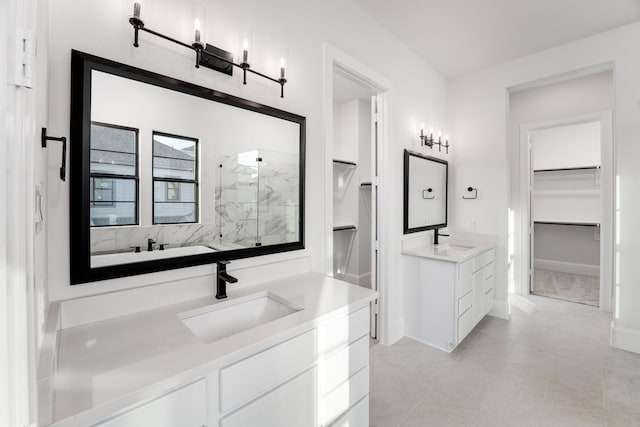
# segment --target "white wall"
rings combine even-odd
[[[269,82],[251,77],[244,87],[238,74],[231,77],[205,69],[195,69],[193,53],[142,33],[140,49],[132,48],[133,32],[127,21],[132,9],[132,1],[85,1],[59,0],[50,13],[51,37],[51,99],[50,118],[52,133],[68,133],[70,53],[72,48],[192,82],[299,114],[307,117],[306,250],[296,254],[282,254],[263,258],[262,262],[309,254],[313,271],[323,271],[324,255],[323,213],[324,175],[324,149],[322,141],[323,43],[327,42],[366,64],[393,83],[388,102],[389,120],[389,139],[384,150],[389,180],[384,184],[389,196],[382,205],[387,237],[385,244],[389,255],[385,267],[388,277],[401,277],[400,241],[402,237],[402,148],[416,148],[419,122],[444,123],[446,107],[446,84],[442,77],[349,0],[333,0],[322,2],[301,2],[289,0],[234,2],[206,0],[208,15],[204,27],[207,41],[233,52],[238,51],[240,26],[248,25],[252,28],[255,51],[250,53],[255,69],[277,75],[280,57],[286,49],[289,59],[284,99],[279,98],[279,87]],[[54,157],[50,157],[49,173],[51,226],[49,232],[49,265],[51,298],[56,300],[155,283],[179,277],[188,277],[191,271],[207,274],[211,272],[204,267],[179,273],[142,276],[70,287],[68,267],[68,186],[55,181]],[[158,0],[143,5],[143,16],[148,27],[188,41],[193,37],[193,16],[182,11],[191,10],[178,0]],[[402,284],[397,280],[389,280],[388,298],[384,315],[391,326],[382,330],[388,343],[402,337]],[[250,261],[235,261],[235,266],[247,265]]]
[[[601,166],[600,139],[601,131],[599,122],[591,122],[538,130],[532,133],[532,170],[560,168]],[[582,96],[591,95],[602,103],[599,111],[611,109],[613,97],[613,77],[611,71],[594,76],[599,81],[604,80],[603,85],[604,93],[593,89],[593,78],[580,79],[584,84],[584,90],[578,90]],[[516,99],[530,94],[533,90],[513,94],[510,98],[510,121],[512,126],[516,125],[514,115],[515,109],[513,104]],[[561,100],[571,96],[564,93],[559,92],[552,98]],[[550,110],[547,106],[543,111],[548,115],[557,113],[554,108]],[[584,105],[578,104],[575,109],[584,109]],[[532,115],[540,115],[541,112],[531,111]],[[522,106],[526,109],[526,100]],[[573,85],[576,81],[569,81]],[[560,85],[551,85],[555,88]],[[545,91],[550,88],[541,88]],[[560,86],[565,86],[566,81]]]
[[[640,343],[631,344],[633,334],[624,331],[640,331],[640,311],[637,307],[640,296],[640,283],[637,279],[636,261],[640,256],[640,248],[637,243],[640,233],[636,218],[640,215],[640,201],[634,188],[640,177],[640,172],[636,164],[640,154],[640,117],[638,113],[640,94],[640,62],[633,42],[640,37],[640,23],[635,23],[492,67],[457,79],[450,86],[450,116],[457,145],[455,159],[457,167],[456,180],[472,177],[491,194],[492,203],[478,203],[474,213],[456,209],[461,203],[457,199],[452,207],[457,211],[456,223],[465,228],[473,216],[477,218],[479,228],[500,235],[500,245],[498,255],[496,297],[504,301],[507,295],[506,271],[509,194],[507,167],[511,144],[507,144],[508,120],[508,88],[606,63],[613,63],[615,75],[615,134],[617,194],[617,238],[615,251],[617,269],[615,323],[619,334],[613,338],[614,345],[640,350]]]
[[[534,254],[536,267],[552,270],[567,268],[566,264],[574,264],[574,270],[583,269],[584,274],[589,274],[593,271],[599,272],[600,258],[599,230],[597,227],[548,224],[534,224]]]

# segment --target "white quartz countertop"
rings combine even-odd
[[[420,257],[460,263],[472,258],[479,254],[496,247],[493,243],[465,240],[456,240],[442,243],[438,245],[434,245],[431,243],[427,243],[416,245],[410,245],[402,249],[402,254]]]
[[[365,305],[377,297],[377,292],[316,273],[308,273],[245,288],[228,287],[229,299],[218,301],[212,296],[193,300],[59,331],[58,366],[55,375],[55,395],[52,420],[56,426],[71,426],[90,425],[123,408],[157,395],[163,391],[203,377],[213,369],[247,356],[310,329],[331,318]],[[264,291],[269,292],[303,307],[301,311],[208,344],[199,340],[177,316],[183,312]]]

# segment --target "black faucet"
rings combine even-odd
[[[153,239],[149,238],[148,237],[147,244],[147,251],[151,252],[152,251],[154,250],[154,246],[152,246],[156,243]]]
[[[223,299],[227,297],[226,292],[226,283],[236,283],[238,280],[234,277],[229,275],[226,270],[226,265],[229,264],[229,261],[217,261],[217,278],[216,299]]]
[[[439,229],[435,228],[437,229],[434,229],[434,245],[438,245],[439,244],[438,237],[441,236],[449,237],[451,235],[447,234],[441,234],[439,233]]]

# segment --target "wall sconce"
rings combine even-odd
[[[448,154],[449,142],[448,135],[444,135],[444,139],[440,130],[437,133],[437,140],[434,136],[434,129],[432,126],[429,130],[428,134],[425,134],[424,125],[421,125],[419,138],[421,142],[421,146],[426,146],[432,149],[434,145],[438,145],[440,153],[442,148],[446,148],[446,154]]]
[[[146,27],[141,17],[141,5],[140,1],[135,1],[133,14],[129,19],[129,23],[134,27],[134,47],[139,47],[139,31],[143,31],[158,37],[195,51],[196,55],[196,59],[195,68],[203,66],[228,75],[233,75],[233,66],[243,70],[243,84],[246,84],[246,78],[247,72],[249,72],[276,83],[280,85],[281,89],[281,98],[284,98],[284,86],[287,81],[285,74],[284,62],[281,60],[280,74],[280,78],[276,79],[254,70],[250,66],[248,62],[248,47],[246,43],[243,47],[242,63],[234,63],[232,53],[223,50],[217,47],[204,43],[201,39],[201,32],[199,19],[195,23],[195,35],[194,40],[190,45]]]

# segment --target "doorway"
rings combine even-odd
[[[324,138],[325,144],[325,273],[335,277],[379,292],[379,298],[371,303],[371,319],[370,332],[371,344],[384,340],[384,310],[381,303],[385,301],[384,273],[382,267],[385,253],[381,228],[382,217],[379,202],[383,193],[383,153],[385,129],[385,104],[389,83],[374,71],[348,55],[330,46],[325,44],[324,110],[325,114]]]
[[[375,182],[377,176],[377,131],[376,126],[377,96],[372,89],[352,80],[336,70],[333,76],[333,157],[332,161],[333,191],[333,276],[341,280],[370,289],[377,290],[377,266],[379,258],[375,246],[377,239],[377,186]],[[378,338],[378,315],[377,302],[371,306],[371,338],[373,344]]]
[[[612,113],[607,111],[545,123],[525,125],[521,126],[521,150],[527,167],[522,168],[523,181],[527,182],[527,197],[523,197],[523,219],[526,224],[527,233],[525,237],[527,266],[523,282],[527,285],[523,293],[530,293],[599,307],[602,311],[611,311],[613,299],[613,200],[614,191]]]
[[[600,303],[601,276],[600,271],[600,228],[602,208],[601,195],[601,127],[599,121],[551,127],[529,132],[530,180],[532,184],[530,192],[530,239],[531,249],[529,291],[533,294],[597,307]]]

